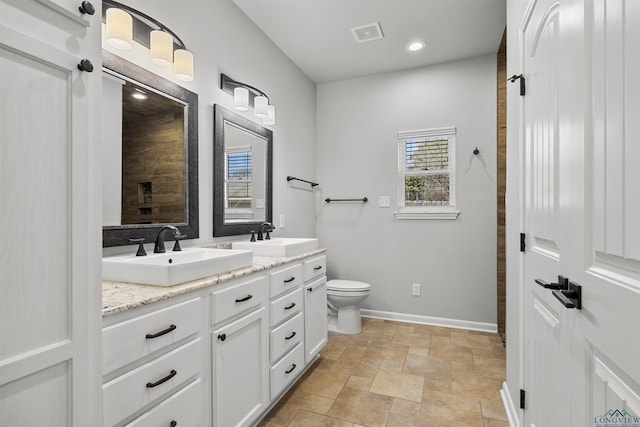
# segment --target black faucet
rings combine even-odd
[[[274,230],[275,228],[272,224],[268,222],[263,222],[260,226],[258,230],[258,234],[257,239],[259,241],[265,240],[265,238],[263,235],[263,231],[266,231],[266,240],[270,240],[269,232]]]
[[[165,253],[164,238],[164,231],[171,230],[176,238],[182,235],[180,232],[175,226],[169,225],[165,225],[159,231],[156,239],[154,249],[154,253]]]

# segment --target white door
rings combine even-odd
[[[637,46],[640,39],[640,3],[635,0],[563,0],[559,5],[549,1],[533,1],[523,22],[521,52],[527,92],[523,100],[523,208],[528,247],[524,257],[525,315],[525,388],[527,392],[527,406],[524,413],[525,425],[574,426],[612,425],[613,417],[627,416],[622,425],[640,426],[640,346],[640,132],[640,51]],[[582,301],[557,298],[551,290],[535,284],[535,278],[551,282],[559,274],[567,276],[573,285],[581,285]]]
[[[571,240],[568,276],[582,287],[582,310],[572,309],[571,353],[572,359],[571,426],[611,425],[613,419],[622,416],[628,418],[620,425],[640,427],[640,82],[640,3],[636,0],[604,0],[584,1],[570,0],[562,4],[568,15],[562,30],[567,52],[571,52],[560,66],[572,74],[561,96],[562,136],[564,151],[562,162],[567,190],[563,205],[567,213],[563,228]]]
[[[522,97],[523,119],[523,176],[524,229],[526,236],[526,251],[524,256],[525,350],[525,374],[524,383],[526,394],[525,425],[550,426],[569,426],[569,414],[566,408],[566,397],[569,391],[569,342],[567,313],[557,303],[551,289],[541,286],[559,282],[558,277],[564,270],[566,244],[562,240],[560,196],[563,189],[559,177],[560,157],[558,100],[559,102],[559,8],[557,2],[550,0],[534,2],[523,21],[521,29],[521,49],[523,70],[526,80],[526,96]]]

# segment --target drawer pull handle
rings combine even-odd
[[[177,375],[177,371],[175,370],[171,370],[170,374],[154,383],[149,382],[146,385],[147,388],[153,388],[164,383],[172,378],[176,375]]]
[[[314,266],[314,271],[317,271],[322,269],[324,267],[320,266],[316,266],[315,268]]]
[[[288,374],[292,372],[296,369],[296,364],[292,364],[292,367],[288,370],[285,371],[286,374]]]
[[[249,300],[254,297],[250,294],[249,295],[241,299],[236,299],[235,302],[237,303],[244,302]]]
[[[167,329],[161,331],[154,334],[148,334],[146,335],[146,339],[153,339],[169,333],[178,328],[175,324],[171,324]]]
[[[296,332],[294,331],[293,331],[290,336],[285,337],[285,340],[289,340],[296,336]]]
[[[170,427],[176,427],[178,425],[177,421],[173,420],[170,423]]]
[[[285,278],[284,283],[289,283],[295,280],[295,277],[293,276],[288,279],[286,279]]]
[[[217,335],[219,336],[217,338],[221,341],[225,341],[226,339],[226,334],[222,333],[224,334]]]
[[[287,310],[291,309],[296,306],[296,304],[292,302],[289,306],[284,307],[285,310]]]

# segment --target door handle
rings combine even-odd
[[[582,293],[581,286],[573,282],[569,282],[568,289],[559,290],[555,290],[551,292],[565,307],[570,309],[573,308],[581,310],[582,302]]]
[[[541,279],[535,279],[535,283],[547,289],[564,290],[568,289],[569,284],[569,280],[566,276],[558,275],[558,283],[550,283],[545,281]]]

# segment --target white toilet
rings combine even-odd
[[[348,280],[330,280],[327,284],[327,296],[329,311],[328,327],[329,331],[345,334],[356,334],[362,331],[360,310],[359,304],[366,299],[369,294],[370,286],[368,283]]]

